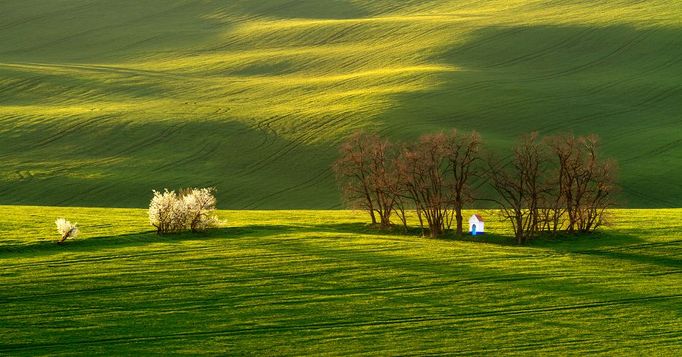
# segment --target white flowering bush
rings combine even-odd
[[[150,222],[157,230],[157,234],[172,233],[182,231],[188,218],[184,215],[186,211],[183,200],[179,198],[175,191],[170,191],[166,189],[163,192],[153,191],[154,195],[150,203],[149,211],[148,211]]]
[[[214,213],[216,205],[215,189],[211,188],[204,188],[198,189],[194,188],[187,191],[183,197],[184,207],[186,210],[189,217],[189,228],[194,232],[202,231],[217,226],[218,220]]]
[[[60,218],[55,221],[58,233],[61,235],[61,239],[57,242],[60,244],[64,242],[68,238],[73,238],[77,237],[79,233],[79,228],[78,230],[77,224],[73,224],[69,221],[63,218]]]
[[[150,203],[149,211],[148,211],[150,222],[157,230],[157,234],[174,233],[189,229],[194,232],[201,231],[218,225],[218,220],[214,213],[216,202],[213,188],[205,188],[199,189],[193,188],[184,191],[179,194],[174,191],[170,191],[166,189],[162,192],[157,191],[153,191],[154,195]]]

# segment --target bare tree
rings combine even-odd
[[[398,161],[400,156],[398,156],[397,151],[394,151],[392,157],[392,161],[389,165],[390,169],[390,180],[386,180],[386,188],[393,200],[393,211],[400,220],[403,228],[403,232],[407,233],[408,227],[407,216],[407,212],[410,207],[411,198],[411,194],[407,186],[404,184],[406,181],[404,176],[405,172],[401,171]]]
[[[556,177],[555,212],[554,210],[553,219],[557,227],[563,227],[562,219],[564,215],[567,217],[567,228],[569,232],[574,232],[578,217],[578,214],[574,204],[576,200],[580,200],[581,195],[578,191],[577,183],[578,177],[581,173],[582,160],[579,141],[574,135],[558,135],[547,139],[558,165]]]
[[[543,145],[539,142],[537,133],[533,133],[523,136],[514,148],[511,161],[507,163],[492,158],[488,160],[490,184],[499,197],[493,200],[499,204],[503,216],[511,222],[517,243],[522,244],[535,236],[542,225],[540,207],[542,201],[547,192],[547,186],[543,178],[547,163]]]
[[[396,164],[403,186],[414,204],[423,234],[424,230],[424,219],[428,225],[430,235],[434,237],[442,235],[450,226],[452,220],[448,220],[450,207],[453,200],[452,195],[452,182],[448,182],[447,175],[450,169],[447,158],[447,137],[444,133],[423,135],[416,144],[404,148],[398,158]]]
[[[548,139],[554,155],[558,161],[558,169],[557,184],[558,194],[556,198],[557,205],[555,213],[555,221],[561,221],[561,217],[565,214],[567,218],[566,228],[569,233],[586,232],[591,232],[603,224],[606,210],[613,205],[613,194],[616,190],[615,179],[617,168],[616,162],[608,160],[602,162],[598,156],[598,138],[594,135],[583,137],[577,137],[573,135],[565,134],[552,137]],[[557,207],[563,205],[562,209]]]
[[[549,174],[548,183],[550,186],[550,192],[548,196],[544,201],[542,205],[542,215],[546,223],[544,230],[556,234],[565,227],[564,221],[568,212],[567,205],[567,195],[566,189],[571,183],[570,172],[568,171],[569,165],[574,159],[575,149],[575,139],[571,136],[563,135],[547,137],[544,141],[554,159],[554,166]]]
[[[373,191],[373,197],[376,202],[375,209],[380,218],[380,224],[381,228],[388,228],[392,225],[391,218],[396,203],[398,184],[393,164],[393,155],[392,144],[387,140],[375,136],[375,140],[371,141],[370,152],[370,180]]]
[[[481,142],[480,135],[475,131],[468,133],[458,132],[455,128],[446,136],[445,147],[445,152],[450,170],[453,188],[452,203],[456,221],[456,234],[462,235],[463,231],[463,218],[462,211],[465,205],[473,200],[470,187],[469,182],[474,174],[474,164],[479,158],[479,153]]]
[[[601,161],[598,156],[598,139],[594,134],[586,137],[580,137],[579,141],[583,154],[574,176],[575,190],[573,203],[571,207],[575,219],[574,226],[569,227],[569,230],[584,233],[593,231],[603,224],[606,210],[613,205],[612,195],[616,188],[615,181],[615,173],[617,169],[615,162],[610,160]]]
[[[371,218],[372,224],[379,222],[382,228],[391,227],[391,214],[396,200],[393,189],[396,184],[393,171],[390,166],[393,161],[390,157],[392,147],[389,141],[374,134],[368,134],[361,132],[357,132],[344,141],[340,148],[340,158],[332,165],[341,186],[344,198],[352,207],[359,208],[368,212]]]

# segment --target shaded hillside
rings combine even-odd
[[[0,171],[0,204],[146,206],[152,188],[215,184],[222,208],[338,208],[340,200],[329,168],[339,140],[358,127],[408,139],[425,132],[454,127],[479,130],[492,149],[504,148],[519,134],[527,131],[597,133],[603,138],[605,152],[620,161],[624,203],[634,207],[682,206],[682,9],[673,1],[551,1],[282,1],[63,1],[0,2]]]

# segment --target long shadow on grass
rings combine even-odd
[[[558,252],[565,253],[587,250],[593,250],[597,248],[607,248],[638,245],[639,244],[650,244],[638,235],[634,234],[600,231],[594,233],[574,235],[570,234],[548,235],[539,237],[522,246],[518,245],[513,237],[508,235],[495,233],[486,233],[481,235],[473,236],[466,234],[458,237],[452,229],[444,235],[436,238],[423,236],[420,227],[410,226],[407,231],[398,226],[388,230],[382,230],[363,223],[355,223],[321,224],[305,226],[307,232],[312,231],[326,233],[356,234],[379,236],[390,238],[408,238],[455,242],[465,242],[508,247],[550,248]]]
[[[223,228],[197,233],[184,233],[161,235],[157,235],[155,231],[147,231],[136,233],[69,239],[62,244],[57,244],[56,240],[44,241],[26,244],[6,245],[0,245],[0,253],[17,253],[21,254],[79,252],[95,252],[100,249],[135,247],[141,247],[151,244],[177,244],[188,241],[198,241],[252,235],[256,237],[269,235],[278,229],[282,229],[283,226],[255,226],[251,227],[243,227]]]
[[[674,269],[682,269],[682,259],[666,256],[658,256],[636,253],[627,252],[609,251],[592,250],[588,251],[575,252],[579,254],[587,255],[591,256],[616,260],[627,261],[640,264],[651,264]]]
[[[24,254],[78,252],[94,252],[100,249],[136,247],[141,247],[151,244],[179,244],[190,241],[204,241],[222,239],[226,240],[246,237],[255,238],[262,238],[272,236],[310,233],[314,232],[327,233],[333,232],[338,233],[354,233],[363,234],[386,235],[386,232],[373,229],[363,224],[344,223],[331,225],[252,225],[218,228],[196,233],[187,232],[174,234],[158,235],[153,230],[125,234],[97,236],[84,238],[69,239],[62,244],[56,244],[57,239],[15,244],[0,244],[0,254],[7,253]]]
[[[534,245],[561,253],[583,255],[630,262],[640,264],[651,264],[665,268],[682,269],[682,259],[666,255],[643,254],[649,249],[679,250],[682,246],[682,240],[662,241],[648,241],[640,237],[647,233],[638,231],[630,233],[607,231],[599,231],[594,233],[574,236],[566,235],[557,238],[543,239],[538,240]]]
[[[498,250],[493,254],[485,254],[485,245],[481,243],[481,256],[454,254],[446,239],[437,240],[407,235],[386,234],[359,223],[307,225],[254,225],[216,229],[202,234],[183,234],[160,236],[151,231],[68,241],[63,246],[52,243],[33,244],[19,247],[0,247],[0,253],[42,255],[62,254],[66,252],[96,253],[100,250],[161,245],[164,251],[140,252],[140,254],[175,254],[183,252],[182,243],[219,240],[228,244],[232,239],[235,245],[230,249],[239,249],[243,244],[294,257],[318,257],[326,268],[294,279],[303,290],[324,288],[319,294],[357,293],[387,297],[405,306],[428,306],[444,309],[450,302],[448,294],[466,293],[480,283],[491,288],[489,295],[481,296],[482,304],[495,304],[495,310],[485,312],[491,315],[531,314],[589,308],[602,309],[609,306],[638,306],[678,312],[673,301],[678,301],[682,296],[666,289],[645,294],[617,288],[622,283],[617,275],[608,274],[603,278],[595,277],[591,272],[593,268],[604,269],[609,265],[596,263],[587,267],[588,275],[584,277],[581,269],[588,261],[564,268],[552,262],[566,254],[583,254],[631,262],[654,264],[666,268],[680,268],[679,260],[669,257],[650,257],[645,254],[593,249],[572,251],[546,249],[530,246]],[[377,244],[365,241],[359,246],[353,240],[355,234],[376,237]],[[422,242],[437,243],[435,254],[428,248],[429,255],[419,254],[419,249],[426,249]],[[517,301],[520,293],[535,302],[530,307]],[[488,235],[487,244],[499,245],[495,241],[509,238]],[[381,240],[399,240],[405,244],[396,245],[379,244]],[[510,298],[510,303],[494,303],[505,296],[495,296],[490,294],[502,294]],[[102,257],[115,259],[129,257],[128,249],[125,254]],[[644,273],[640,269],[632,268],[634,278]],[[350,274],[361,274],[364,278],[348,280]],[[456,242],[471,241],[479,238],[460,238]],[[546,296],[546,300],[538,300],[534,297]],[[469,246],[468,254],[477,251]],[[210,245],[199,249],[216,249]],[[614,239],[635,239],[622,236]],[[328,233],[318,237],[314,233]],[[630,276],[626,270],[624,277]]]
[[[399,288],[387,293],[390,298],[410,304],[423,304],[428,302],[435,307],[443,307],[447,299],[426,299],[418,294],[413,294],[416,288],[429,296],[428,290],[437,287],[452,286],[455,294],[459,288],[466,292],[470,284],[492,284],[506,291],[518,291],[528,297],[547,296],[547,300],[532,308],[510,305],[506,305],[500,310],[501,314],[523,312],[534,313],[544,309],[549,305],[551,310],[563,310],[637,305],[677,312],[677,309],[669,304],[669,300],[680,300],[682,294],[675,294],[671,291],[648,294],[643,294],[621,289],[604,287],[605,283],[614,282],[616,286],[622,282],[620,278],[608,275],[603,278],[590,278],[598,280],[598,284],[583,275],[580,265],[576,265],[574,271],[568,271],[555,265],[550,265],[549,269],[533,269],[549,259],[555,259],[552,255],[543,255],[542,251],[532,252],[518,256],[513,254],[497,255],[488,258],[459,260],[446,255],[426,256],[422,259],[404,254],[405,249],[393,249],[369,250],[351,245],[339,247],[306,239],[284,241],[270,249],[279,253],[284,251],[294,256],[316,256],[330,261],[339,266],[347,265],[351,269],[365,269],[368,276],[387,271],[398,272],[389,283],[405,286],[410,293],[404,297]],[[497,260],[504,265],[516,260],[520,261],[518,266],[510,264],[508,269],[491,267]],[[502,297],[490,296],[484,299],[491,301]],[[572,299],[569,304],[563,299],[568,297]],[[380,285],[374,285],[378,290],[382,290]],[[520,297],[515,295],[511,301]],[[421,249],[418,245],[413,249]],[[322,280],[330,280],[321,276]]]
[[[68,240],[60,246],[53,241],[45,241],[27,244],[9,245],[0,245],[0,254],[34,254],[48,255],[69,252],[93,252],[103,249],[141,247],[152,244],[162,244],[173,245],[191,241],[227,240],[247,237],[252,238],[263,238],[283,235],[282,241],[267,241],[268,244],[298,241],[297,234],[306,235],[313,233],[327,234],[327,239],[335,239],[328,234],[339,234],[338,239],[352,239],[354,235],[372,236],[382,240],[460,242],[480,244],[482,249],[489,245],[511,247],[516,246],[512,237],[496,234],[488,234],[474,237],[470,236],[457,237],[452,234],[436,239],[420,236],[421,230],[416,227],[410,227],[406,233],[400,227],[389,231],[380,230],[363,223],[337,223],[333,224],[301,225],[252,225],[220,228],[201,233],[186,233],[163,235],[159,236],[153,231]],[[619,233],[600,233],[586,236],[563,236],[556,238],[543,238],[530,242],[527,246],[519,247],[518,253],[523,256],[530,256],[527,248],[542,248],[543,252],[537,250],[537,255],[544,256],[551,254],[561,255],[570,254],[579,254],[644,264],[652,264],[667,268],[682,268],[682,260],[674,257],[642,254],[636,248],[657,243],[648,243],[637,236]],[[679,246],[679,240],[667,243]]]
[[[565,234],[542,236],[529,242],[523,246],[516,244],[514,238],[506,235],[491,233],[475,236],[468,235],[456,236],[453,232],[434,239],[439,241],[464,242],[481,244],[483,249],[487,245],[510,247],[529,248],[536,248],[549,249],[559,254],[576,254],[597,256],[610,259],[624,260],[636,263],[659,265],[663,267],[682,268],[682,260],[672,257],[641,254],[633,252],[637,248],[650,246],[667,245],[678,247],[682,245],[682,241],[660,242],[650,242],[643,239],[639,235],[608,231],[599,231],[594,233],[577,235]],[[421,236],[421,230],[416,227],[410,227],[406,233],[400,227],[387,231],[376,229],[362,223],[344,223],[342,224],[327,224],[311,226],[313,230],[306,230],[310,232],[339,233],[356,233],[366,235],[373,235],[387,237],[397,237],[433,240],[434,238]]]

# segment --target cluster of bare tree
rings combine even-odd
[[[606,209],[613,205],[613,195],[616,189],[615,183],[616,163],[611,160],[602,160],[598,155],[598,141],[595,135],[577,137],[573,135],[564,135],[552,136],[540,139],[536,132],[522,137],[513,149],[511,160],[488,159],[488,179],[498,197],[493,200],[499,204],[502,214],[511,222],[517,242],[523,243],[542,232],[550,232],[555,234],[561,231],[572,233],[584,233],[593,231],[604,223]]]
[[[434,237],[444,233],[455,224],[457,234],[463,234],[463,220],[462,211],[466,205],[474,201],[471,185],[473,178],[487,179],[495,194],[493,198],[478,197],[499,204],[501,213],[512,225],[517,242],[522,243],[542,232],[590,232],[603,224],[606,209],[611,206],[614,189],[615,164],[611,161],[602,161],[597,155],[597,141],[595,136],[577,137],[570,135],[551,136],[541,140],[536,133],[523,136],[513,149],[511,159],[500,159],[489,155],[488,160],[481,160],[481,137],[475,132],[454,131],[423,135],[416,143],[396,145],[375,134],[357,132],[341,145],[341,156],[333,166],[341,185],[344,197],[351,206],[368,212],[373,224],[386,228],[393,225],[392,217],[398,217],[404,228],[408,227],[406,212],[411,209],[415,210],[423,234],[427,231]]]
[[[441,133],[424,135],[414,144],[394,145],[389,141],[374,134],[356,133],[341,145],[341,156],[334,165],[334,169],[341,184],[344,198],[354,207],[363,209],[369,212],[373,223],[385,228],[392,225],[391,218],[395,214],[401,220],[403,227],[407,229],[406,210],[411,207],[415,209],[423,234],[427,225],[431,237],[441,235],[455,223],[457,232],[461,235],[463,222],[462,211],[466,203],[472,200],[468,184],[474,174],[473,165],[479,158],[480,138],[476,132],[464,133],[454,130],[448,133]]]

